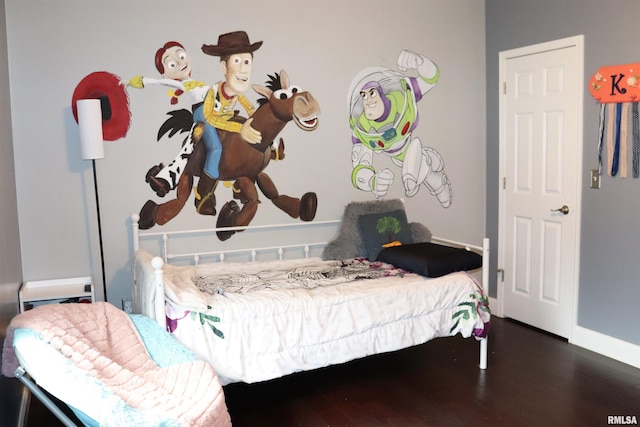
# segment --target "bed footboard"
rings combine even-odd
[[[482,264],[482,285],[485,295],[489,296],[489,271],[490,249],[490,242],[489,238],[484,238],[483,241],[482,253],[483,259]],[[486,337],[480,341],[480,354],[479,367],[483,370],[487,368],[488,352],[488,338]]]
[[[445,244],[452,246],[465,248],[467,250],[473,250],[482,254],[482,285],[483,291],[487,296],[489,293],[488,285],[489,283],[490,238],[484,238],[481,246],[472,245],[433,236],[432,241]],[[483,370],[487,368],[488,354],[488,338],[486,337],[480,340],[479,368]]]

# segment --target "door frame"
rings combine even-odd
[[[506,138],[506,105],[504,93],[504,87],[506,80],[506,66],[508,59],[571,47],[577,47],[578,90],[577,123],[577,130],[578,145],[577,150],[578,162],[577,169],[579,176],[577,181],[576,208],[571,211],[577,215],[576,221],[575,254],[573,269],[575,281],[572,285],[571,318],[569,341],[573,342],[577,324],[580,257],[581,213],[583,185],[583,152],[584,138],[583,134],[584,116],[584,34],[552,41],[499,52],[499,180],[498,184],[499,200],[498,241],[498,272],[505,264],[505,211],[506,202],[503,187],[503,179],[506,174],[506,162],[505,147],[507,143]],[[495,314],[499,317],[503,317],[504,311],[504,292],[505,288],[502,273],[497,276],[497,309]]]

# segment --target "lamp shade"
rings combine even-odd
[[[101,103],[100,99],[81,99],[77,101],[77,115],[80,135],[81,149],[81,155],[84,160],[96,159],[100,159],[104,158],[104,145],[103,140],[102,117]]]

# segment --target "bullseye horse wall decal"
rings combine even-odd
[[[262,140],[257,144],[250,144],[241,138],[239,133],[217,130],[222,144],[222,152],[219,167],[219,176],[216,180],[204,173],[206,150],[203,144],[198,144],[203,126],[200,122],[194,125],[191,113],[187,110],[174,111],[161,128],[159,134],[169,132],[170,136],[177,133],[190,132],[187,141],[195,145],[176,187],[176,198],[160,204],[150,200],[145,203],[140,212],[139,228],[146,229],[167,223],[181,211],[190,196],[195,176],[199,178],[195,193],[195,207],[198,213],[205,215],[217,215],[215,191],[219,181],[233,181],[233,198],[240,201],[241,207],[234,199],[225,203],[218,214],[217,227],[240,227],[249,225],[257,211],[259,200],[257,188],[278,207],[293,218],[299,218],[304,221],[312,221],[315,217],[317,206],[317,195],[309,191],[299,198],[281,195],[272,180],[264,171],[271,160],[280,160],[284,158],[284,140],[280,138],[278,147],[274,147],[274,140],[288,122],[292,121],[303,131],[313,131],[318,127],[319,104],[310,93],[290,84],[287,73],[283,70],[270,78],[266,86],[252,85],[253,89],[264,98],[257,100],[260,105],[251,117],[253,127],[261,132]],[[217,232],[219,240],[227,240],[235,231],[227,230]],[[146,176],[153,188],[153,167]],[[245,121],[244,117],[236,116],[232,120]]]

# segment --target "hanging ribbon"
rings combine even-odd
[[[615,126],[615,141],[613,149],[613,156],[611,168],[611,176],[615,176],[618,174],[619,166],[620,145],[620,141],[621,131],[620,133],[622,110],[622,103],[618,103],[614,105],[616,109]]]
[[[639,178],[640,174],[640,128],[639,119],[638,102],[634,102],[632,105],[632,148],[633,152],[632,155],[632,175],[635,179]]]
[[[628,149],[628,139],[629,123],[631,107],[631,103],[623,103],[621,110],[619,148],[619,176],[622,178],[627,178],[628,174],[628,155],[627,157]]]
[[[598,172],[601,177],[602,175],[602,155],[604,135],[605,116],[606,104],[602,103],[600,104],[599,123],[599,131],[598,154]]]
[[[608,175],[611,176],[612,167],[614,150],[615,133],[616,109],[615,104],[607,104],[607,113],[606,136],[607,158],[607,166],[606,170]]]

